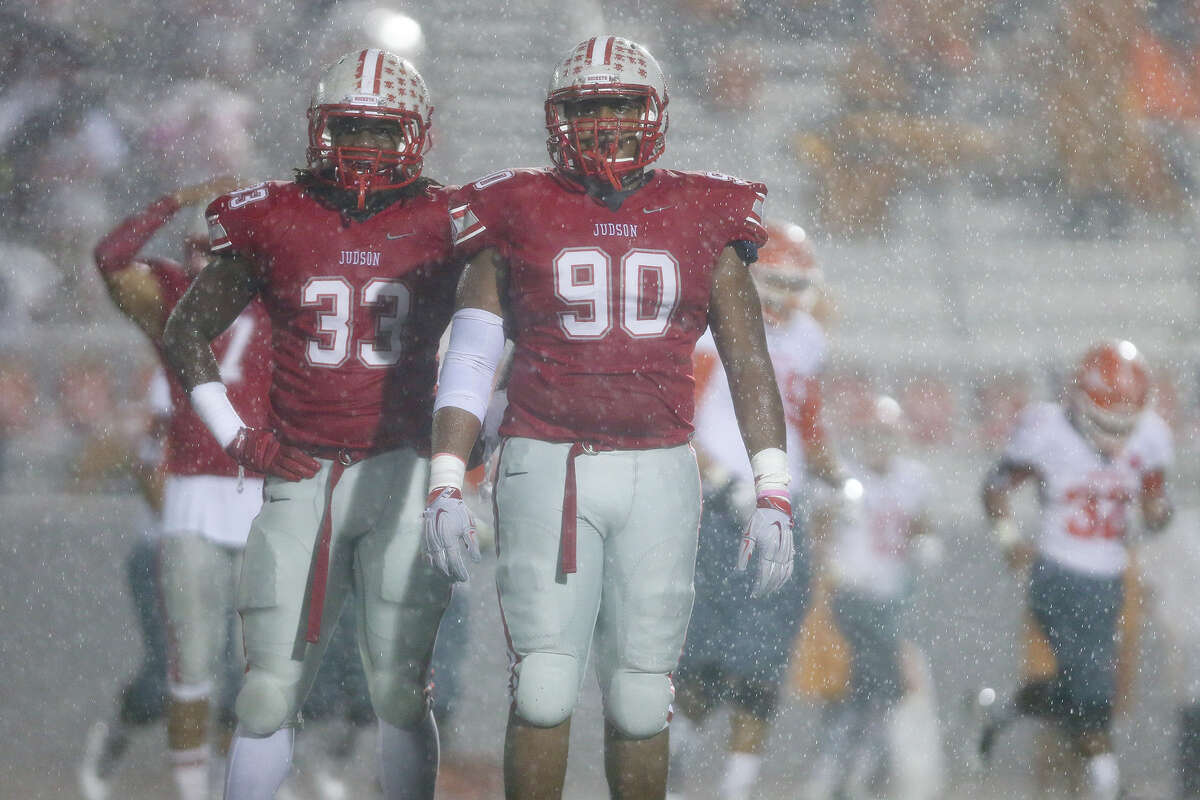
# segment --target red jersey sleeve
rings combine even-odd
[[[462,261],[468,260],[483,250],[493,246],[505,254],[509,225],[508,212],[514,208],[514,193],[519,194],[530,182],[530,177],[540,174],[540,170],[515,170],[505,169],[462,187],[452,194],[450,205],[450,215],[453,226],[455,257]]]
[[[267,182],[237,190],[217,198],[206,208],[205,215],[209,230],[211,252],[215,254],[237,254],[252,257],[260,248],[259,236],[263,226],[259,224],[268,211],[271,204],[260,202],[265,200],[278,188],[288,184],[280,182]]]
[[[767,232],[763,222],[763,211],[767,193],[767,187],[761,183],[747,181],[717,173],[706,173],[706,177],[715,181],[722,191],[715,190],[711,193],[717,197],[718,210],[723,217],[727,228],[724,235],[726,243],[737,241],[747,241],[760,248],[767,243]]]
[[[101,240],[93,253],[96,263],[102,273],[118,272],[128,266],[151,238],[179,209],[179,205],[171,195],[164,195],[136,214],[126,217]]]

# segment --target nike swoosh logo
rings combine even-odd
[[[292,498],[281,497],[283,498],[268,498],[268,503],[272,503],[290,500]]]
[[[652,209],[648,208],[643,208],[642,210],[644,214],[651,214],[666,210],[675,207],[672,205],[669,205]]]
[[[396,234],[387,233],[385,237],[389,240],[396,240],[405,238],[414,234],[411,231],[410,233]]]

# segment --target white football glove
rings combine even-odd
[[[757,551],[757,562],[758,574],[750,594],[752,598],[764,597],[774,592],[784,585],[791,576],[794,565],[793,534],[790,499],[781,494],[760,494],[756,507],[744,533],[736,567],[738,571],[746,571],[753,554]]]
[[[422,547],[425,561],[454,581],[465,582],[469,580],[467,558],[476,563],[482,561],[474,521],[464,501],[460,490],[452,487],[440,487],[430,492],[422,518]]]

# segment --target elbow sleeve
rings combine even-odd
[[[434,411],[444,407],[458,407],[476,416],[482,423],[486,415],[496,371],[503,354],[505,341],[502,317],[482,309],[463,308],[453,315],[449,344],[443,360]]]

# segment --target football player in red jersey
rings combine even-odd
[[[1020,716],[1038,716],[1060,724],[1084,764],[1089,797],[1108,800],[1120,795],[1120,775],[1110,732],[1115,697],[1119,614],[1123,605],[1125,574],[1131,565],[1127,539],[1135,504],[1148,531],[1162,530],[1172,518],[1172,504],[1166,489],[1166,474],[1173,461],[1173,437],[1167,424],[1151,407],[1151,383],[1145,359],[1131,342],[1114,340],[1097,343],[1085,353],[1068,385],[1066,403],[1033,403],[1022,411],[1002,456],[984,481],[983,504],[995,538],[1013,569],[1029,568],[1028,609],[1051,649],[1057,672],[1049,679],[1027,682],[987,720],[979,745],[982,757],[989,758],[999,732]],[[1038,481],[1040,527],[1032,542],[1020,535],[1010,507],[1010,494],[1030,479]],[[995,692],[982,701],[990,706]]]
[[[173,777],[181,800],[203,800],[209,796],[210,702],[214,677],[222,676],[228,624],[243,550],[251,523],[261,504],[261,479],[257,473],[239,477],[237,463],[218,446],[190,405],[182,385],[170,380],[171,405],[163,493],[163,537],[160,544],[161,596],[166,617],[168,658],[167,730]],[[183,262],[139,255],[143,247],[180,209],[207,201],[237,186],[234,178],[222,177],[183,187],[124,220],[96,245],[95,263],[116,305],[147,334],[162,356],[162,337],[166,318],[205,263],[209,244],[207,234],[191,231],[185,236]],[[233,403],[249,424],[262,425],[266,417],[266,394],[270,378],[270,324],[261,302],[248,305],[212,344]]]
[[[612,797],[661,798],[665,793],[672,681],[691,608],[701,497],[696,457],[690,445],[694,399],[692,352],[698,338],[710,324],[726,369],[754,474],[759,505],[743,538],[736,567],[755,562],[754,594],[767,595],[786,582],[794,565],[783,408],[767,352],[758,297],[747,266],[767,237],[760,217],[766,187],[722,175],[646,169],[663,151],[668,99],[661,69],[645,47],[617,36],[600,36],[579,44],[553,73],[546,108],[552,169],[503,170],[463,189],[453,200],[457,252],[467,259],[436,401],[430,491],[423,532],[426,558],[459,581],[478,550],[461,491],[466,459],[477,436],[507,332],[515,342],[495,490],[499,543],[498,590],[510,652],[512,701],[503,756],[508,798],[557,798],[563,791],[570,722],[595,634],[597,671],[605,708],[606,771]]]
[[[251,528],[238,595],[248,667],[236,704],[238,727],[230,753],[225,797],[240,800],[273,797],[290,764],[294,724],[347,596],[357,604],[358,638],[372,703],[379,719],[381,780],[387,797],[432,797],[437,768],[437,732],[426,692],[428,665],[440,619],[450,597],[451,583],[418,558],[438,341],[450,318],[458,271],[453,265],[447,189],[421,175],[432,110],[425,83],[411,63],[387,51],[368,49],[345,55],[323,73],[310,104],[308,166],[291,182],[267,182],[223,196],[207,208],[213,258],[170,317],[165,335],[169,357],[216,440],[244,467],[266,473],[263,508]],[[261,298],[273,323],[273,371],[267,424],[249,425],[229,404],[209,343],[253,298]]]

